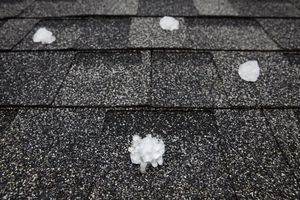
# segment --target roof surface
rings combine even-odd
[[[283,1],[278,0],[96,0],[1,0],[0,5],[0,134],[0,199],[126,199],[131,198],[164,199],[298,199],[300,195],[300,5],[298,0]],[[163,137],[166,147],[163,165],[157,168],[149,168],[146,174],[140,174],[138,166],[131,163],[128,149],[134,134],[142,136],[149,134]],[[238,74],[238,66],[249,60],[258,60],[261,72],[258,81],[251,83],[243,81]],[[57,38],[52,44],[33,43],[32,37],[40,27],[46,27]],[[162,30],[159,25],[161,16],[174,16],[179,22],[179,30],[171,32]]]

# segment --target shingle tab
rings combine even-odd
[[[230,0],[193,0],[194,3],[196,8],[197,8],[199,15],[220,15],[237,16],[239,15],[238,11],[233,8],[230,3]]]
[[[56,105],[109,105],[107,106],[116,105],[134,105],[145,104],[147,100],[149,85],[149,76],[150,70],[148,61],[147,63],[147,53],[135,52],[129,52],[125,53],[119,52],[109,52],[107,53],[82,53],[78,54],[77,58],[56,101]]]
[[[227,19],[205,18],[189,18],[184,20],[188,29],[187,34],[189,39],[188,44],[191,48],[200,49],[239,49],[243,50],[250,49],[278,49],[277,45],[267,36],[261,27],[256,21],[247,19]]]
[[[15,47],[16,49],[23,50],[27,50],[50,49],[65,49],[72,48],[75,44],[77,40],[80,36],[81,35],[81,31],[80,27],[85,23],[85,20],[43,20],[35,26],[35,27],[20,44]],[[53,43],[49,44],[47,44],[37,43],[33,42],[33,36],[39,28],[43,28],[43,27],[52,32],[56,39]]]
[[[100,0],[102,1],[96,0],[57,0],[39,0],[30,6],[22,15],[26,17],[50,17],[67,16],[90,15],[133,15],[137,13],[138,4],[138,0]]]
[[[228,162],[228,168],[232,178],[237,198],[244,199],[297,199],[299,190],[299,186],[296,180],[292,170],[286,162],[273,137],[268,126],[266,125],[266,121],[260,110],[217,110],[216,113],[217,121],[219,128],[219,132],[225,139],[227,151],[225,155],[226,155]]]
[[[176,18],[179,22],[179,30],[169,31],[164,30],[159,26],[160,18],[152,18],[133,18],[131,22],[129,37],[130,47],[146,47],[150,48],[169,47],[174,47],[179,48],[183,46],[187,37],[186,26],[183,18]]]
[[[283,109],[281,110],[274,109],[270,110],[263,110],[266,116],[272,131],[275,137],[280,148],[283,152],[290,166],[292,166],[298,173],[298,177],[300,180],[300,170],[299,172],[300,166],[300,127],[297,126],[297,124],[300,124],[300,121],[298,121],[297,117],[293,111],[294,110]]]
[[[33,0],[1,0],[0,3],[0,18],[10,17],[14,17],[20,14],[21,14],[21,12],[33,2],[35,1]]]
[[[300,49],[300,19],[258,19],[259,22],[270,36],[272,38],[283,48],[288,49]]]
[[[240,16],[249,16],[253,17],[257,16],[272,17],[299,17],[300,15],[300,11],[289,2],[288,1],[276,0],[253,0],[249,1],[233,0],[228,0],[228,1],[233,9],[238,12],[239,17]]]
[[[168,52],[160,51],[154,51],[152,59],[152,75],[151,90],[152,104],[156,106],[176,106],[199,107],[207,107],[214,106],[219,97],[218,97],[221,87],[217,87],[218,78],[212,60],[211,55],[207,53]]]
[[[1,181],[0,194],[3,198],[12,199],[87,199],[90,188],[93,184],[94,169],[101,163],[101,152],[99,148],[101,142],[104,138],[101,135],[101,130],[104,118],[104,113],[102,110],[80,109],[29,109],[20,112],[12,124],[10,129],[1,135],[1,158],[0,163],[1,175],[0,179]]]
[[[300,98],[299,94],[300,88],[300,77],[299,70],[289,61],[288,57],[282,53],[268,52],[213,52],[215,62],[217,66],[228,100],[227,102],[232,106],[300,106]],[[257,60],[260,67],[260,76],[256,82],[247,82],[241,79],[238,74],[239,65],[240,65],[249,60]]]
[[[197,15],[197,11],[193,3],[193,0],[158,0],[160,1],[154,0],[139,0],[138,10],[137,13],[138,15],[153,16],[158,16],[156,15],[165,16],[190,16]]]
[[[26,36],[39,20],[33,19],[10,19],[5,22],[0,28],[0,49],[3,50],[7,50],[11,49]]]
[[[73,54],[71,53],[59,53],[43,52],[39,53],[18,52],[14,53],[0,53],[0,105],[13,105],[17,104],[22,105],[33,105],[50,104],[53,99],[56,92],[68,70],[72,60]]]
[[[126,48],[128,44],[129,31],[130,27],[130,23],[131,19],[129,18],[98,18],[94,19],[90,19],[85,22],[81,27],[81,35],[78,39],[75,45],[75,48],[84,49],[98,49],[121,48]]]
[[[226,171],[226,165],[223,160],[222,142],[217,132],[214,116],[212,112],[160,112],[138,111],[126,112],[120,111],[107,112],[104,127],[105,141],[102,146],[103,158],[106,162],[96,174],[98,180],[95,184],[91,193],[90,199],[187,199],[191,198],[200,199],[221,199],[225,198],[234,199],[234,194],[230,186],[231,182]],[[131,163],[128,148],[135,134],[145,137],[147,133],[162,137],[166,146],[166,152],[164,156],[164,164],[156,168],[150,167],[145,174],[141,175],[139,170],[139,166]]]

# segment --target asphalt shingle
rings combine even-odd
[[[97,181],[91,194],[90,199],[138,199],[142,198],[151,199],[183,199],[192,197],[198,199],[213,199],[234,198],[234,194],[230,186],[230,180],[226,171],[225,164],[223,160],[222,142],[218,136],[214,117],[212,112],[158,112],[136,111],[129,112],[119,111],[112,111],[107,112],[103,131],[106,140],[101,147],[105,158],[106,164],[101,166],[101,170],[97,171]],[[166,146],[166,152],[164,156],[164,164],[156,168],[149,167],[146,174],[142,174],[139,170],[139,166],[131,163],[130,159],[130,155],[128,151],[132,138],[136,134],[143,137],[147,134],[160,135],[163,139]]]
[[[2,136],[4,132],[4,131],[9,128],[9,127],[11,123],[14,119],[17,113],[17,110],[0,110],[0,131]],[[3,148],[3,144],[1,141],[1,149]],[[2,182],[1,180],[0,182]]]
[[[169,47],[169,48],[174,47],[179,48],[183,46],[185,41],[187,37],[186,28],[183,18],[176,18],[179,22],[179,30],[167,31],[162,29],[159,24],[160,18],[152,18],[133,18],[131,22],[129,37],[130,47],[146,47],[150,48]]]
[[[228,0],[228,1],[233,9],[238,12],[239,17],[240,16],[246,16],[257,17],[255,16],[264,17],[298,17],[300,16],[300,12],[294,5],[287,1],[277,0],[253,0],[249,1],[233,0]]]
[[[63,79],[67,73],[73,57],[73,53],[66,53],[44,52],[37,53],[17,52],[12,52],[8,53],[0,53],[0,105],[35,105],[50,104],[55,96],[56,92],[63,80]]]
[[[295,171],[298,171],[297,175],[300,181],[300,130],[297,124],[300,124],[293,110],[281,110],[264,110],[264,112],[271,128],[272,132],[274,135],[280,148],[283,152],[288,161],[290,166],[292,166]]]
[[[5,22],[0,28],[0,49],[3,50],[9,50],[11,49],[26,36],[39,20],[33,19],[10,19]]]
[[[278,49],[277,45],[267,36],[259,24],[255,21],[251,19],[228,19],[206,18],[189,18],[184,20],[188,28],[187,29],[188,40],[189,38],[188,44],[191,48],[200,49],[238,49],[242,50],[253,49]]]
[[[151,93],[152,100],[151,104],[155,106],[168,106],[166,107],[175,106],[200,107],[207,107],[214,106],[219,97],[218,98],[220,88],[216,87],[218,80],[216,71],[212,61],[212,56],[208,53],[194,53],[196,52],[189,53],[158,51],[152,53],[152,70]]]
[[[269,128],[266,124],[266,120],[260,110],[242,110],[238,111],[234,110],[217,110],[216,113],[217,121],[219,128],[219,132],[224,138],[226,143],[227,151],[225,155],[228,161],[228,168],[232,178],[237,198],[244,199],[297,199],[299,192],[299,185],[296,180],[293,171],[286,162],[276,143],[276,142],[271,133]]]
[[[64,84],[62,89],[57,98],[56,104],[61,105],[132,105],[145,104],[147,100],[149,85],[150,70],[149,65],[149,53],[145,52],[128,52],[124,53],[120,52],[109,52],[105,53],[81,53],[77,55],[76,60]]]
[[[0,178],[1,182],[0,195],[1,199],[29,199],[33,198],[40,199],[86,199],[89,193],[89,189],[93,184],[93,175],[94,170],[101,162],[101,153],[99,146],[104,137],[100,137],[104,115],[103,110],[93,109],[78,109],[74,110],[68,109],[32,109],[28,110],[21,110],[12,124],[10,129],[1,135],[2,153],[0,164],[1,174]]]
[[[237,16],[238,14],[237,10],[234,9],[231,5],[229,1],[230,0],[193,0],[194,4],[198,11],[199,15],[220,15]]]
[[[282,48],[287,49],[300,49],[300,19],[258,19],[259,22],[272,39],[276,41]]]
[[[288,56],[282,53],[268,52],[213,52],[215,62],[218,69],[218,72],[222,80],[222,84],[225,90],[228,100],[227,102],[232,106],[300,106],[300,98],[299,94],[300,88],[300,74],[299,67],[289,61]],[[240,65],[249,60],[257,60],[260,67],[260,76],[256,82],[247,82],[241,79],[238,74],[239,65]],[[291,55],[289,56],[293,57],[296,55]]]
[[[197,15],[198,13],[193,3],[193,0],[158,0],[160,1],[154,0],[139,0],[138,10],[137,13],[138,15],[149,16],[158,16],[156,15],[165,16],[190,16]]]
[[[81,29],[81,35],[78,39],[75,45],[75,48],[82,49],[98,49],[121,48],[126,48],[128,44],[128,39],[131,20],[130,18],[96,18],[94,19],[90,19],[86,21],[82,24]]]
[[[28,50],[49,49],[65,49],[72,48],[81,34],[81,28],[80,30],[81,25],[85,23],[85,20],[43,20],[35,26],[35,27],[20,44],[16,46],[16,49],[23,50]],[[33,42],[33,36],[39,28],[43,28],[43,27],[52,32],[56,39],[52,44],[45,44],[37,43]]]
[[[35,1],[33,0],[1,0],[0,3],[0,18],[10,17],[14,17],[17,16],[27,7],[33,2]]]
[[[138,0],[89,0],[39,0],[32,4],[22,15],[26,17],[55,17],[64,16],[97,15],[133,15],[137,13],[138,4]]]

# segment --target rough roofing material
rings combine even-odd
[[[138,4],[138,0],[89,0],[40,0],[34,2],[31,6],[26,9],[22,16],[27,17],[49,17],[70,16],[95,15],[135,15],[137,12]]]
[[[265,30],[273,40],[277,42],[282,48],[287,49],[300,49],[300,19],[290,20],[292,19],[279,19],[275,20],[269,19],[258,19],[259,23],[263,26]]]
[[[33,0],[1,0],[0,3],[0,18],[10,17],[14,17],[20,15],[24,9],[25,9],[35,1]]]
[[[33,19],[10,19],[5,22],[0,28],[0,48],[3,50],[7,50],[11,49],[17,44],[26,36],[39,20]]]
[[[300,74],[299,29],[300,7],[297,0],[106,0],[0,0],[0,199],[234,199],[299,199],[300,195],[300,134]],[[156,168],[149,167],[144,175],[139,170],[139,166],[132,163],[128,150],[134,134],[145,137],[148,133],[161,138],[166,145],[163,165]],[[246,82],[239,76],[238,67],[249,60],[257,60],[260,68],[260,75],[256,82]],[[50,44],[33,43],[33,36],[40,27],[52,32],[56,40]],[[179,21],[179,29],[171,32],[160,28],[160,21],[163,16],[170,16]]]
[[[130,52],[126,53],[84,53],[78,54],[70,72],[57,98],[56,103],[58,105],[133,105],[146,104],[148,95],[149,85],[149,75],[150,69],[146,61],[147,53],[135,52]]]
[[[15,53],[11,52],[9,53],[0,53],[0,99],[1,105],[42,105],[49,104],[53,101],[57,91],[69,69],[71,61],[73,57],[73,53],[61,53],[49,52],[25,53],[27,52]]]

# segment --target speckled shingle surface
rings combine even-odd
[[[227,150],[225,156],[228,160],[228,166],[233,182],[237,198],[241,198],[246,199],[250,198],[259,199],[276,199],[280,198],[291,199],[295,199],[299,196],[298,184],[293,170],[286,163],[284,156],[278,148],[276,141],[273,136],[271,131],[267,125],[266,121],[260,110],[249,110],[236,111],[221,110],[216,112],[216,117],[219,128],[219,134],[221,134],[227,144],[226,148]]]
[[[300,106],[300,97],[299,93],[300,89],[300,79],[299,62],[289,60],[299,56],[294,54],[288,55],[282,53],[268,52],[213,52],[215,62],[218,69],[218,72],[222,80],[222,84],[225,89],[229,104],[233,106],[258,106],[262,105],[267,106],[280,106],[284,105],[289,106]],[[260,76],[256,82],[248,82],[244,81],[239,77],[238,72],[239,66],[249,60],[257,60],[260,67]]]
[[[75,198],[87,198],[89,189],[93,184],[94,169],[101,163],[101,152],[98,147],[103,139],[101,136],[101,129],[105,113],[101,110],[82,109],[80,110],[72,109],[30,109],[28,110],[20,110],[10,129],[1,134],[1,145],[2,153],[0,165],[2,186],[0,189],[0,197],[3,199],[34,198],[40,199],[47,198],[60,198],[64,199]]]
[[[7,50],[11,49],[21,41],[30,31],[36,24],[39,20],[35,19],[10,19],[3,23],[3,24],[0,28],[0,48],[3,50]]]
[[[71,53],[39,52],[34,53],[18,52],[15,53],[12,52],[8,53],[0,53],[0,104],[3,105],[42,105],[49,104],[53,101],[57,91],[67,73],[73,58],[73,54]]]
[[[115,111],[107,113],[104,127],[104,133],[107,139],[103,147],[105,153],[106,163],[103,168],[97,175],[99,178],[91,194],[91,199],[104,199],[144,198],[159,199],[165,198],[180,199],[189,197],[198,198],[219,198],[230,197],[234,198],[230,180],[227,173],[226,165],[223,159],[222,142],[217,132],[215,121],[212,112],[145,112],[141,111],[127,112],[118,112]],[[149,133],[162,136],[164,139],[168,153],[164,159],[165,164],[157,169],[149,168],[147,173],[143,176],[139,175],[139,166],[130,164],[128,157],[127,148],[130,144],[133,134],[144,136]]]
[[[120,52],[116,52],[114,53],[86,53],[78,54],[74,63],[59,94],[58,94],[56,102],[57,105],[131,105],[146,104],[148,95],[147,95],[149,88],[149,76],[150,72],[147,53],[137,52],[124,53]]]
[[[72,0],[0,0],[0,199],[234,199],[299,199],[300,177],[299,149],[300,113],[300,73],[299,28],[300,8],[298,0]],[[162,138],[166,145],[163,165],[156,168],[149,167],[146,174],[141,173],[138,166],[131,162],[128,149],[134,134],[142,136],[149,134]],[[238,74],[239,65],[251,60],[257,60],[260,68],[260,75],[256,82],[245,82]],[[35,43],[32,38],[39,28],[47,28],[56,39],[52,44]],[[159,24],[163,16],[173,16],[179,23],[179,29],[172,31],[162,29]]]

